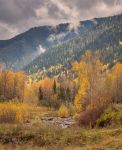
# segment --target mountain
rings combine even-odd
[[[64,24],[60,24],[56,26],[46,26],[36,27],[29,30],[11,39],[7,40],[0,40],[0,63],[5,64],[3,65],[7,68],[10,68],[15,70],[19,70],[26,66],[36,58],[43,53],[49,48],[57,44],[59,45],[63,43],[65,41],[70,40],[74,38],[78,35],[84,32],[89,29],[90,29],[96,25],[96,22],[91,20],[92,21],[88,21],[80,22],[80,24],[77,30],[71,29],[69,23]]]
[[[33,75],[37,77],[35,78],[39,78],[45,74],[50,76],[56,74],[61,71],[60,70],[60,69],[64,70],[71,67],[71,63],[76,60],[80,60],[82,54],[87,50],[99,50],[101,54],[101,59],[102,59],[104,63],[108,63],[110,65],[119,61],[122,61],[122,47],[119,43],[122,39],[122,14],[120,15],[110,17],[95,19],[96,23],[96,25],[95,25],[81,33],[80,32],[77,36],[70,40],[66,41],[59,45],[60,44],[55,45],[48,49],[48,50],[33,61],[25,68],[26,72],[30,74],[37,73]],[[63,66],[63,67],[60,66],[64,65]]]
[[[82,54],[88,49],[93,50],[99,50],[101,53],[101,58],[105,63],[112,64],[118,61],[122,61],[122,48],[119,44],[120,41],[122,41],[122,14],[114,16],[101,18],[95,18],[91,20],[82,21],[77,29],[71,29],[69,23],[63,24],[58,25],[54,27],[52,26],[44,26],[33,28],[28,31],[17,36],[9,40],[0,40],[0,63],[7,68],[17,70],[24,70],[27,74],[31,74],[35,75],[39,77],[47,75],[52,76],[59,73],[61,71],[66,70],[71,67],[71,63],[76,60],[80,60]]]

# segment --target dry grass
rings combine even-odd
[[[5,102],[7,103],[0,103],[0,123],[23,123],[28,117],[30,113],[31,108],[32,107],[26,104],[18,103],[9,102]]]
[[[24,146],[16,145],[17,146],[9,145],[0,145],[0,150],[83,150],[81,148],[77,147],[65,147],[67,148],[59,147],[51,147],[53,146],[49,147],[40,147],[32,146],[28,145],[30,146],[22,145]]]
[[[35,116],[39,118],[44,115],[48,115],[56,112],[54,111],[46,108],[36,107],[31,107],[27,105],[23,104],[5,103],[0,103],[0,109],[3,108],[5,109],[16,110],[15,112],[19,113],[20,111],[17,111],[17,108],[21,110],[21,115],[21,116],[25,115],[26,116],[22,118],[27,118],[28,114],[32,115],[31,116],[32,121],[35,120],[35,121],[34,125],[33,122],[28,123],[18,124],[18,120],[16,124],[0,124],[0,150],[121,150],[122,148],[122,127],[120,126],[113,128],[114,127],[109,128],[95,129],[84,129],[76,126],[71,128],[65,129],[58,128],[54,127],[47,127],[39,122],[39,121],[35,119],[34,120]],[[16,107],[13,109],[9,109],[13,106]],[[22,113],[26,110],[26,115]],[[6,114],[9,115],[9,113]],[[31,108],[31,113],[30,111]],[[20,121],[21,123],[21,118]],[[16,120],[16,116],[15,119]]]
[[[84,129],[76,127],[70,128],[68,129],[52,128],[41,126],[26,126],[26,124],[20,125],[22,124],[18,125],[0,125],[0,141],[1,145],[0,146],[0,150],[121,150],[122,148],[122,129],[121,127],[113,128],[93,129]]]

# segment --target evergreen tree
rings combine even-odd
[[[70,89],[68,87],[66,90],[66,97],[69,102],[70,100]]]
[[[65,99],[65,93],[64,88],[60,86],[58,95],[59,99],[62,99],[60,100],[65,101],[66,97]]]
[[[53,85],[53,91],[55,95],[57,92],[57,87],[55,79]]]
[[[39,88],[39,99],[40,101],[43,100],[43,92],[41,86]]]

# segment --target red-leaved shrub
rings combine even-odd
[[[92,107],[88,106],[85,111],[82,112],[78,118],[78,122],[80,126],[90,127],[94,127],[97,119],[100,117],[104,110],[104,107]]]

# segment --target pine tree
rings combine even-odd
[[[65,101],[65,93],[64,88],[60,86],[58,95],[59,99],[62,99],[60,100]]]
[[[68,101],[70,101],[70,89],[68,87],[66,90],[66,96]]]
[[[55,79],[53,85],[53,91],[55,95],[57,92],[57,87]]]
[[[39,88],[39,99],[40,101],[43,100],[43,94],[41,86]]]

